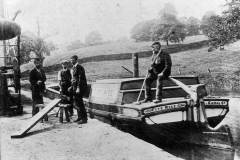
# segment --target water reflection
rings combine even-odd
[[[203,147],[190,145],[172,145],[174,146],[164,147],[163,148],[164,150],[180,158],[182,158],[188,160],[203,160],[201,159],[208,160],[234,160],[235,155],[235,151],[224,150],[211,148],[207,147]]]
[[[208,160],[236,160],[240,159],[240,93],[234,92],[216,92],[216,95],[222,96],[231,97],[230,100],[229,104],[230,106],[230,110],[226,117],[223,121],[222,124],[227,124],[230,128],[233,138],[235,146],[235,151],[231,151],[216,149],[211,148],[207,147],[202,147],[186,145],[160,146],[159,146],[168,152],[178,157],[188,160],[203,160],[201,159]]]
[[[235,159],[240,159],[240,98],[231,98],[230,103],[230,111],[228,115],[226,117],[223,122],[224,124],[228,124],[230,126],[231,132],[232,133],[235,146],[236,152]],[[237,95],[235,94],[233,95],[235,96]],[[232,97],[233,94],[231,94]],[[238,97],[240,95],[239,93]]]
[[[225,125],[225,124],[229,126],[233,137],[235,150],[233,151],[220,149],[216,149],[208,147],[199,146],[191,145],[183,145],[175,144],[167,145],[163,146],[162,144],[157,144],[156,142],[145,139],[140,136],[139,138],[143,139],[148,142],[153,144],[176,156],[177,157],[182,158],[188,160],[240,160],[240,97],[240,93],[232,92],[221,92],[215,94],[219,96],[229,97],[230,99],[229,106],[230,106],[230,110],[229,112],[221,124]],[[234,98],[230,98],[231,97],[236,97]]]

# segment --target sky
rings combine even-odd
[[[92,31],[96,31],[100,32],[105,40],[115,40],[119,38],[129,37],[131,28],[136,24],[141,21],[156,18],[159,12],[165,3],[171,2],[175,7],[179,17],[188,17],[193,16],[200,19],[208,11],[213,11],[220,15],[226,0],[3,0],[5,5],[5,16],[8,18],[12,18],[15,12],[19,9],[22,11],[15,20],[22,27],[22,32],[29,31],[37,34],[37,21],[39,22],[40,28],[40,35],[47,40],[50,40],[57,44],[66,43],[76,40],[80,40],[84,41],[85,36]]]

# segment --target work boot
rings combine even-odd
[[[72,104],[70,107],[69,105],[68,112],[69,112],[69,116],[72,117],[74,113]]]
[[[164,76],[160,76],[160,78],[158,75],[157,84],[156,97],[155,95],[156,99],[152,102],[156,103],[158,103],[162,102],[162,94],[163,82]]]
[[[81,118],[80,113],[81,112],[77,111],[77,116],[78,118],[73,122],[77,122],[81,121]]]
[[[154,103],[158,103],[162,102],[162,99],[158,98],[154,99],[156,100],[153,100]]]
[[[153,100],[150,98],[145,98],[144,100],[140,101],[140,103],[144,103],[151,102]]]
[[[69,113],[69,117],[72,117],[74,114],[72,110],[68,110],[67,112]]]
[[[78,117],[75,121],[74,119],[74,122],[78,122],[81,121],[81,118]]]
[[[78,124],[86,124],[87,123],[87,119],[83,119],[79,121],[78,120]]]
[[[72,117],[73,116],[73,112],[69,112],[69,117]]]

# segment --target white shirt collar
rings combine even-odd
[[[76,67],[77,67],[78,63],[78,62],[73,66]]]
[[[162,50],[161,48],[157,54],[154,53],[154,51],[153,51],[153,55],[160,55],[162,51]]]
[[[40,68],[39,70],[37,67],[35,67],[38,72],[40,72]]]

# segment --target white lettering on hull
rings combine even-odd
[[[223,106],[227,105],[227,101],[204,101],[204,104],[207,105],[216,105]]]
[[[158,106],[153,108],[149,108],[144,110],[144,114],[146,114],[162,111],[171,111],[171,110],[184,108],[186,105],[186,103],[179,103],[177,104],[173,104],[162,106]]]

